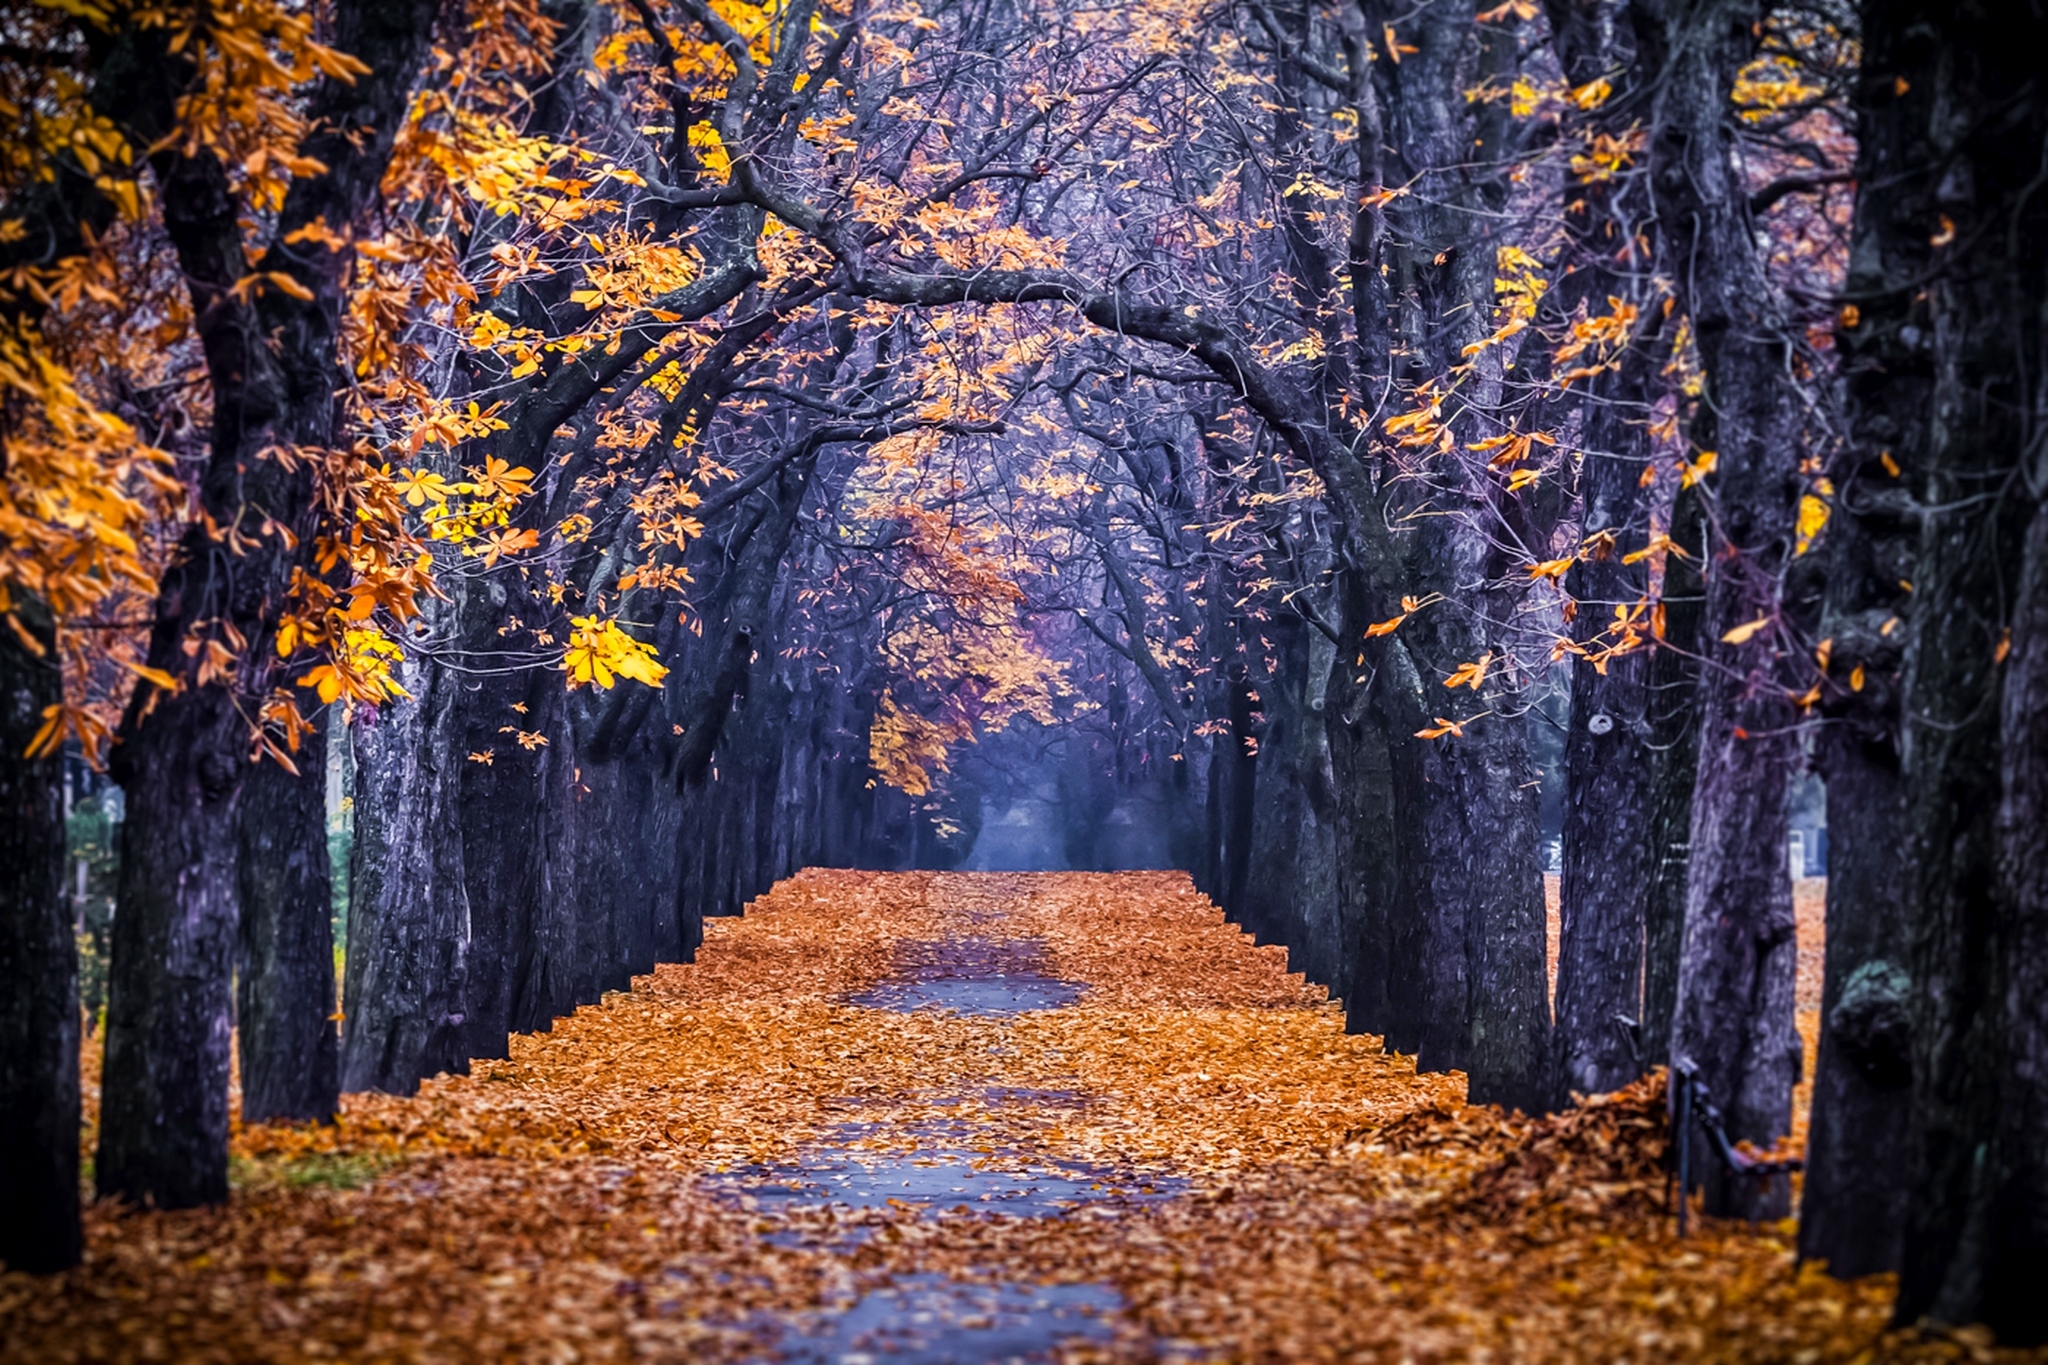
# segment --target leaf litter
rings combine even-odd
[[[821,1357],[793,1324],[855,1320],[878,1304],[936,1302],[933,1285],[961,1286],[965,1340],[1033,1285],[1092,1316],[1056,1352],[1067,1361],[1984,1361],[2025,1359],[1972,1333],[1888,1332],[1889,1278],[1841,1283],[1795,1261],[1791,1226],[1707,1223],[1681,1243],[1668,1216],[1662,1076],[1537,1121],[1466,1103],[1461,1075],[1428,1075],[1345,1029],[1341,1009],[1236,929],[1178,873],[896,874],[811,870],[780,884],[737,919],[711,921],[695,964],[666,966],[462,1075],[427,1081],[415,1098],[350,1095],[335,1126],[236,1126],[236,1190],[224,1208],[166,1213],[93,1205],[84,1265],[50,1280],[0,1274],[0,1338],[17,1360],[726,1360]],[[850,1002],[877,987],[946,970],[944,945],[969,939],[995,975],[1070,982],[1080,993],[1062,1008],[989,1013],[868,1008]],[[952,1163],[1009,1189],[1061,1172],[1055,1206],[951,1197]],[[865,1169],[878,1189],[930,1167],[909,1198],[841,1198],[821,1171]],[[84,1061],[90,1118],[98,1058]]]

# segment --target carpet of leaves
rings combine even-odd
[[[772,1353],[772,1324],[904,1276],[1114,1286],[1126,1305],[1112,1336],[1063,1348],[1078,1360],[1910,1361],[2015,1359],[1966,1334],[1887,1333],[1888,1282],[1839,1283],[1794,1262],[1790,1227],[1707,1226],[1680,1243],[1666,1214],[1661,1078],[1541,1121],[1464,1104],[1462,1077],[1425,1074],[1343,1029],[1341,1010],[1230,926],[1179,874],[889,874],[812,870],[780,885],[739,919],[713,922],[696,964],[665,967],[461,1076],[429,1081],[415,1098],[351,1095],[337,1126],[237,1128],[234,1198],[222,1209],[164,1213],[93,1207],[86,1264],[52,1280],[0,1274],[0,1338],[7,1360],[734,1360]],[[1089,1202],[1055,1218],[903,1205],[761,1208],[706,1184],[713,1172],[801,1160],[833,1142],[840,1157],[917,1147],[941,1120],[992,1167],[1061,1159],[1117,1168],[1132,1185],[1173,1176],[1174,1197]],[[1021,943],[1045,974],[1088,987],[1075,1005],[1005,1018],[861,1008],[848,999],[896,974],[914,947],[960,937]]]

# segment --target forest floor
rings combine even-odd
[[[695,965],[665,967],[461,1076],[428,1082],[417,1097],[349,1096],[338,1126],[237,1128],[233,1200],[222,1209],[160,1213],[93,1207],[86,1264],[52,1281],[0,1275],[0,1354],[9,1360],[798,1360],[845,1364],[998,1360],[1775,1361],[2008,1359],[1971,1337],[1885,1333],[1888,1282],[1837,1283],[1793,1261],[1790,1226],[1706,1225],[1680,1243],[1666,1209],[1661,1088],[1654,1078],[1619,1096],[1538,1123],[1464,1104],[1461,1077],[1427,1074],[1343,1029],[1342,1012],[1233,927],[1178,874],[888,874],[811,871],[780,885],[739,919],[712,922]]]

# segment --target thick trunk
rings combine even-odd
[[[1654,527],[1644,478],[1654,447],[1648,430],[1663,349],[1656,346],[1659,299],[1647,285],[1652,209],[1640,176],[1567,187],[1565,217],[1569,269],[1553,292],[1557,317],[1599,313],[1620,298],[1636,304],[1649,329],[1633,337],[1615,369],[1591,377],[1551,406],[1574,424],[1582,457],[1579,479],[1582,555],[1564,581],[1575,608],[1573,640],[1589,653],[1571,663],[1571,727],[1564,745],[1565,811],[1561,835],[1560,940],[1554,1011],[1554,1102],[1614,1090],[1643,1072],[1643,961],[1656,854],[1653,842],[1659,763],[1648,682],[1656,664],[1646,649],[1606,658],[1617,644],[1616,611],[1638,612],[1650,596],[1649,563],[1628,564],[1626,554],[1648,541]],[[1553,27],[1567,82],[1576,88],[1621,71],[1617,92],[1587,122],[1593,134],[1625,137],[1639,114],[1633,55],[1614,0],[1579,0],[1551,5]]]
[[[1444,470],[1462,507],[1457,515],[1420,517],[1397,549],[1379,550],[1371,519],[1386,520],[1380,497],[1345,490],[1352,548],[1346,622],[1372,622],[1394,615],[1397,595],[1441,593],[1447,601],[1414,615],[1395,634],[1364,642],[1388,741],[1401,861],[1398,901],[1388,909],[1397,945],[1396,974],[1411,978],[1418,1000],[1392,1002],[1398,1022],[1412,1017],[1419,1067],[1467,1070],[1472,1098],[1540,1112],[1548,1100],[1550,1014],[1534,776],[1523,726],[1502,716],[1481,716],[1508,683],[1497,670],[1487,676],[1493,694],[1448,690],[1444,682],[1461,666],[1492,659],[1503,644],[1487,621],[1513,615],[1508,600],[1472,603],[1473,584],[1505,581],[1516,566],[1501,564],[1488,527],[1497,486]],[[1389,356],[1363,358],[1366,373],[1390,372],[1412,387],[1441,381],[1491,330],[1498,225],[1508,186],[1498,166],[1471,156],[1474,145],[1505,146],[1507,116],[1498,103],[1475,105],[1463,96],[1471,83],[1513,79],[1517,44],[1504,25],[1477,22],[1475,4],[1433,4],[1416,19],[1385,6],[1383,19],[1416,49],[1404,59],[1373,64],[1391,148],[1402,164],[1385,175],[1405,177],[1415,192],[1388,205],[1386,280],[1394,316]],[[1470,402],[1483,409],[1501,394],[1500,357],[1483,348],[1470,365]],[[1440,718],[1473,722],[1464,732],[1421,738]],[[1490,433],[1458,431],[1465,445]]]
[[[1449,698],[1440,675],[1418,669],[1406,641],[1384,654],[1390,664],[1380,685],[1388,719],[1396,827],[1404,831],[1399,902],[1389,910],[1395,925],[1393,970],[1404,988],[1392,1003],[1398,1021],[1415,1018],[1417,1065],[1425,1070],[1466,1070],[1472,1100],[1540,1112],[1547,1108],[1549,1004],[1544,951],[1544,910],[1533,793],[1535,779],[1521,726],[1480,720],[1462,736],[1418,737],[1444,709],[1470,714]],[[1442,659],[1477,658],[1485,648],[1468,620],[1446,619],[1434,632],[1415,631],[1414,640]],[[1389,1047],[1407,1041],[1390,1030]]]
[[[1847,1278],[1898,1269],[1909,1189],[1898,1174],[1907,1166],[1911,1067],[1911,989],[1902,901],[1904,805],[1898,755],[1891,738],[1846,731],[1827,736],[1822,758],[1828,791],[1829,872],[1821,1038],[1815,1076],[1799,1234],[1801,1257],[1824,1261],[1832,1274]]]
[[[2048,501],[2036,506],[2027,537],[2001,717],[2003,746],[1998,854],[2000,890],[2006,909],[2003,992],[2004,1053],[1990,1179],[1983,1195],[1987,1226],[1981,1244],[1965,1243],[1965,1250],[1981,1256],[1981,1298],[1974,1306],[2005,1341],[2033,1346],[2048,1342],[2048,1308],[2040,1289],[2048,1280],[2048,842],[2042,835],[2048,828]],[[2048,493],[2048,464],[2035,452],[2034,487]]]
[[[601,922],[607,908],[598,897],[549,895],[572,887],[550,885],[564,852],[549,839],[549,823],[568,796],[573,764],[562,673],[551,668],[483,672],[460,680],[457,705],[460,755],[488,754],[491,760],[461,763],[459,810],[470,926],[462,1013],[467,1057],[505,1057],[515,1015],[553,1017],[597,999],[595,991],[539,1005],[532,960],[538,942],[551,942],[559,932],[546,922],[572,905]],[[525,620],[546,619],[544,605],[525,599],[506,604],[499,583],[471,587],[484,604],[466,603],[466,658],[488,659],[499,639],[496,623],[509,613]],[[580,939],[574,980],[580,984],[606,954],[602,942],[591,946],[587,968]]]
[[[1830,643],[1818,763],[1827,785],[1829,856],[1822,1020],[1800,1224],[1800,1253],[1845,1278],[1900,1268],[1911,1187],[1896,1174],[1911,1165],[1912,926],[1907,894],[1908,801],[1903,783],[1900,680],[1906,636],[1894,618],[1911,612],[1905,583],[1922,577],[1915,561],[1920,528],[1901,463],[1927,450],[1935,374],[1927,353],[1901,339],[1918,309],[1910,292],[1886,285],[1918,270],[1927,250],[1925,223],[1938,215],[1927,180],[1903,182],[1896,169],[1922,161],[1924,132],[1887,97],[1859,111],[1858,180],[1886,185],[1882,200],[1859,199],[1847,292],[1866,301],[1837,337],[1852,434],[1829,472],[1837,489],[1824,538],[1828,586],[1819,634]],[[1897,60],[1892,37],[1879,23],[1869,57],[1883,71]],[[1928,74],[1916,68],[1907,83],[1926,83]]]
[[[241,808],[239,862],[240,916],[236,1014],[241,1072],[241,1116],[246,1123],[277,1119],[333,1121],[339,1097],[339,1047],[336,1027],[331,873],[327,843],[325,788],[328,718],[322,715],[296,755],[297,777],[273,762],[260,765],[246,776]]]
[[[1755,49],[1759,11],[1752,0],[1699,0],[1672,7],[1654,50],[1666,54],[1652,137],[1652,178],[1672,259],[1690,262],[1679,299],[1695,329],[1706,390],[1687,432],[1697,448],[1719,452],[1709,494],[1714,511],[1701,635],[1708,661],[1699,693],[1699,758],[1691,814],[1686,909],[1671,1046],[1674,1059],[1692,1061],[1724,1112],[1731,1137],[1767,1146],[1788,1132],[1802,1052],[1793,1014],[1796,950],[1787,855],[1789,777],[1798,758],[1794,710],[1775,671],[1777,580],[1790,547],[1799,445],[1785,328],[1762,270],[1744,191],[1731,160],[1727,91]],[[1711,1163],[1705,1172],[1710,1212],[1772,1218],[1789,1211],[1789,1180],[1738,1178]]]
[[[1831,1170],[1810,1199],[1823,1255],[1843,1254],[1850,1220],[1865,1216],[1899,1252],[1898,1321],[1985,1322],[2014,1344],[2048,1341],[2040,1284],[2048,1273],[2048,1082],[2044,1082],[2044,872],[2044,629],[2048,629],[2048,529],[2038,505],[2048,481],[2041,464],[2043,303],[2048,217],[2039,174],[2048,118],[2034,54],[2048,38],[2041,14],[1872,2],[1863,7],[1863,69],[1858,80],[1859,190],[1844,341],[1854,439],[1841,482],[1849,538],[1837,551],[1870,556],[1834,624],[1845,628],[1829,682],[1869,753],[1837,747],[1844,791],[1866,814],[1865,861],[1879,840],[1900,848],[1897,908],[1885,894],[1850,912],[1846,979],[1828,1013],[1815,1129],[1830,1141],[1817,1155],[1839,1167],[1897,1150],[1896,1122],[1908,1122],[1909,1175],[1902,1219]],[[1894,1071],[1898,1034],[1910,1043],[1911,1089],[1881,1105],[1843,1085],[1834,1063],[1860,1055]],[[1898,778],[1885,772],[1891,716],[1898,716]],[[1844,876],[1851,853],[1833,829],[1832,876]],[[1829,973],[1836,973],[1832,894]]]
[[[1644,951],[1643,1052],[1646,1065],[1667,1065],[1677,998],[1689,864],[1692,802],[1698,767],[1698,647],[1705,592],[1699,572],[1707,539],[1696,490],[1681,491],[1671,512],[1670,535],[1677,551],[1666,557],[1658,603],[1664,614],[1664,638],[1650,660],[1646,702],[1650,757],[1654,764],[1648,837],[1650,856]]]
[[[1344,959],[1346,1025],[1349,1032],[1381,1035],[1393,1050],[1395,972],[1389,911],[1395,900],[1398,855],[1393,818],[1392,775],[1387,740],[1368,701],[1357,662],[1341,656],[1334,661],[1326,718],[1338,809],[1334,823],[1339,834],[1337,886],[1341,949]]]
[[[1730,696],[1738,684],[1710,677],[1702,688],[1701,750],[1694,794],[1685,925],[1672,1047],[1674,1057],[1692,1060],[1722,1109],[1732,1138],[1767,1146],[1791,1130],[1792,1093],[1802,1068],[1802,1046],[1793,1016],[1797,950],[1787,854],[1789,778],[1799,753],[1791,735],[1761,741],[1738,734],[1744,719],[1759,728],[1789,725],[1784,704],[1757,706]],[[1790,1210],[1787,1179],[1738,1177],[1711,1163],[1704,1175],[1709,1211],[1731,1216],[1782,1217]]]
[[[1585,664],[1574,665],[1570,735],[1565,743],[1566,810],[1562,836],[1561,916],[1554,1045],[1557,1102],[1618,1089],[1643,1071],[1640,1032],[1647,903],[1651,884],[1655,765],[1645,745],[1649,730],[1643,681],[1651,660],[1639,651],[1611,662],[1604,677]],[[1600,613],[1603,592],[1577,592],[1582,615]]]
[[[463,750],[458,747],[462,694],[453,675],[430,660],[408,660],[399,674],[412,699],[385,705],[353,725],[355,818],[344,998],[342,1089],[412,1095],[423,1076],[467,1069],[465,1010],[471,926],[458,805]]]
[[[44,651],[35,655],[12,629],[0,641],[0,982],[8,983],[0,998],[0,1264],[11,1270],[46,1274],[78,1263],[82,1242],[79,1214],[79,1012],[77,949],[69,903],[64,894],[65,835],[60,758],[53,754],[33,761],[23,757],[42,724],[44,709],[60,702],[62,684],[51,623],[39,604],[23,601],[17,590],[12,618]]]
[[[113,937],[96,1181],[100,1195],[173,1208],[225,1201],[227,1194],[228,1089],[237,917],[236,843],[247,730],[224,687],[214,686],[183,693],[119,748],[115,773],[127,795]]]
[[[370,68],[352,82],[326,79],[311,97],[303,151],[327,169],[293,183],[274,227],[276,238],[257,265],[292,277],[296,287],[243,293],[250,273],[237,201],[218,156],[207,147],[188,157],[166,146],[153,157],[166,227],[192,296],[213,390],[212,452],[199,493],[207,520],[193,526],[163,579],[149,651],[150,665],[185,677],[175,694],[140,687],[123,726],[114,768],[128,795],[109,999],[103,1114],[96,1171],[101,1192],[172,1207],[225,1199],[231,979],[238,929],[239,808],[252,744],[247,720],[277,683],[274,634],[293,571],[305,563],[316,532],[311,464],[266,454],[271,447],[328,446],[337,434],[337,330],[353,256],[348,250],[306,252],[286,239],[312,223],[346,231],[375,199],[397,127],[426,54],[435,5],[338,3],[332,40]],[[205,637],[221,643],[240,661],[233,681],[203,681],[185,647]],[[208,526],[259,526],[255,541],[231,549]],[[324,858],[324,826],[314,847]]]
[[[1276,670],[1260,687],[1261,703],[1268,718],[1257,759],[1262,797],[1256,804],[1252,821],[1251,876],[1244,892],[1241,921],[1258,941],[1278,943],[1287,948],[1289,970],[1303,973],[1310,982],[1334,988],[1339,964],[1335,869],[1334,788],[1322,711],[1330,657],[1327,640],[1298,623],[1274,622],[1269,632],[1285,640]]]
[[[1625,551],[1648,539],[1651,528],[1641,477],[1651,452],[1640,424],[1623,418],[1646,393],[1647,359],[1638,356],[1625,363],[1611,392],[1596,391],[1597,401],[1582,416],[1581,435],[1588,453],[1581,478],[1583,534],[1590,545],[1607,535],[1606,548],[1591,550],[1567,575],[1567,590],[1578,606],[1573,634],[1590,656],[1572,661],[1570,731],[1565,742],[1566,806],[1561,840],[1560,943],[1555,998],[1554,1101],[1565,1104],[1574,1092],[1589,1095],[1615,1090],[1643,1072],[1644,968],[1651,899],[1655,885],[1657,786],[1662,763],[1649,683],[1657,666],[1654,645],[1602,658],[1617,643],[1616,608],[1640,615],[1651,591],[1646,572],[1625,562]]]

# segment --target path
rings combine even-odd
[[[1608,1360],[1854,1358],[1882,1326],[1882,1291],[1793,1272],[1783,1238],[1722,1228],[1677,1248],[1662,1215],[1658,1102],[1648,1093],[1539,1125],[1462,1107],[1459,1078],[1423,1075],[1344,1030],[1341,1012],[1233,928],[1177,874],[881,874],[811,871],[782,884],[739,919],[713,922],[695,965],[670,967],[414,1098],[351,1096],[338,1129],[255,1128],[237,1135],[237,1194],[227,1210],[163,1215],[94,1211],[88,1266],[53,1284],[0,1276],[0,1334],[23,1359],[415,1359],[896,1361],[1334,1359]]]

